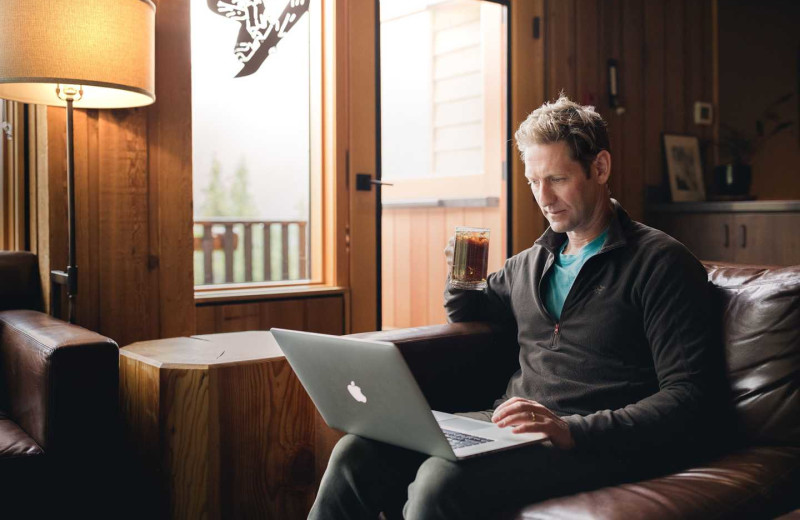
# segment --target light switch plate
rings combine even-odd
[[[694,123],[700,125],[711,125],[713,120],[713,106],[711,103],[698,101],[694,105]]]

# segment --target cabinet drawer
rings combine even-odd
[[[800,264],[800,213],[744,213],[737,215],[733,218],[734,225],[735,261],[739,263],[752,264],[787,265],[795,265]]]
[[[736,251],[734,245],[733,222],[730,214],[695,214],[691,213],[681,214],[658,214],[652,215],[650,225],[665,232],[681,242],[700,260],[734,262]]]

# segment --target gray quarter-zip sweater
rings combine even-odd
[[[715,326],[711,288],[703,265],[681,244],[664,233],[632,220],[613,198],[614,213],[603,248],[582,267],[565,301],[559,324],[545,310],[542,294],[547,286],[542,282],[566,236],[548,229],[531,248],[508,259],[502,269],[488,276],[488,287],[483,291],[445,290],[445,306],[451,322],[487,320],[507,330],[516,329],[520,369],[511,377],[505,394],[494,405],[515,396],[536,400],[566,420],[578,447],[628,452],[642,449],[686,445],[703,436],[713,382],[718,380],[709,373],[718,336]]]

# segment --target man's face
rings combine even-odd
[[[592,166],[590,178],[587,177],[580,163],[570,157],[566,143],[559,142],[550,144],[539,144],[530,146],[525,153],[525,174],[536,201],[554,232],[562,233],[587,229],[593,223],[601,196],[607,198],[605,183],[599,182],[595,166]]]

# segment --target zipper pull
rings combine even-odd
[[[551,348],[555,348],[559,333],[560,328],[560,324],[556,322],[553,335],[551,343]]]

